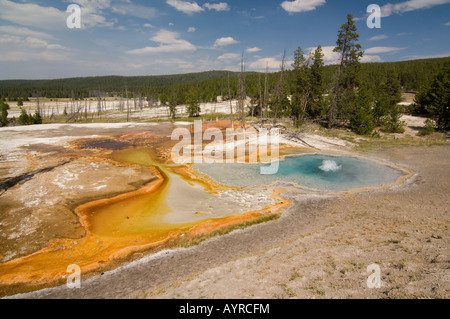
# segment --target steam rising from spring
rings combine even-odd
[[[325,172],[335,172],[341,169],[342,167],[342,166],[337,164],[335,161],[331,160],[324,160],[319,168],[320,169]]]

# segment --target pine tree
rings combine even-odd
[[[329,109],[328,120],[328,127],[330,128],[334,126],[339,113],[349,113],[354,105],[354,103],[348,104],[350,102],[355,102],[352,98],[354,94],[351,91],[355,90],[359,83],[360,59],[363,55],[362,47],[358,42],[360,36],[357,32],[357,29],[354,18],[351,14],[348,14],[346,23],[342,25],[338,33],[338,38],[334,52],[339,52],[341,57],[337,79],[333,99]]]
[[[162,106],[166,106],[168,101],[169,101],[169,99],[166,93],[161,93],[163,94],[160,94],[159,98],[161,105]]]
[[[428,108],[430,113],[435,121],[437,125],[438,130],[447,131],[450,127],[450,59],[444,66],[434,80],[428,93],[428,101],[429,105]]]
[[[2,127],[8,125],[8,112],[9,108],[10,108],[8,104],[2,101],[0,101],[0,127]]]
[[[382,131],[392,133],[404,133],[403,124],[400,120],[402,113],[398,105],[401,100],[401,85],[396,72],[390,69],[387,73],[381,83],[376,83],[376,102],[373,111],[374,121],[377,126],[380,126]]]
[[[320,44],[315,51],[312,59],[312,63],[310,69],[310,78],[309,83],[311,87],[310,94],[310,105],[308,113],[314,118],[321,118],[323,115],[325,106],[324,95],[325,91],[323,70],[324,68],[324,64],[323,59],[324,55]]]
[[[189,113],[189,117],[198,117],[199,115],[201,110],[199,104],[199,94],[197,89],[193,86],[191,86],[191,87],[187,94],[187,100],[188,104],[187,111]]]
[[[42,124],[42,119],[40,114],[38,114],[40,113],[36,111],[34,116],[33,117],[33,124]]]
[[[304,52],[301,47],[298,47],[294,54],[294,61],[292,65],[294,69],[295,82],[292,96],[291,105],[291,109],[290,113],[294,120],[295,125],[302,122],[304,117],[307,113],[306,109],[309,101],[309,95],[311,87],[309,81],[310,76],[309,63],[309,59],[305,58]]]
[[[177,100],[177,95],[175,91],[174,91],[171,96],[169,103],[169,118],[173,120],[175,120],[176,116]]]
[[[272,104],[273,116],[274,114],[273,124],[276,124],[279,116],[286,110],[289,104],[289,101],[287,97],[286,86],[286,51],[284,51],[282,62],[280,68],[280,76],[275,89],[275,95],[274,100]]]
[[[22,125],[27,125],[31,124],[30,121],[30,119],[28,113],[24,110],[26,109],[21,108],[21,113],[18,119],[19,124]]]
[[[402,114],[398,104],[401,100],[401,85],[397,74],[393,71],[389,71],[385,82],[381,84],[378,90],[379,97],[374,111],[377,125],[381,125],[381,130],[385,132],[394,133],[404,133],[404,123],[400,121]]]
[[[352,130],[356,133],[360,135],[370,135],[373,131],[375,127],[373,120],[372,105],[373,101],[373,97],[372,93],[370,89],[366,84],[360,90],[357,98],[357,102],[350,116],[350,126]]]

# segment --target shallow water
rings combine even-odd
[[[160,173],[165,179],[156,189],[150,186],[148,191],[139,191],[85,204],[76,209],[86,229],[86,236],[80,239],[55,239],[48,247],[28,256],[22,257],[0,265],[0,284],[35,283],[45,283],[67,277],[67,265],[77,264],[83,272],[101,267],[117,258],[124,258],[132,252],[154,247],[170,239],[192,231],[203,223],[214,222],[210,227],[214,230],[222,222],[226,222],[228,217],[245,213],[249,209],[227,199],[221,199],[218,195],[206,192],[202,186],[192,181],[185,180],[165,167],[154,162],[149,151],[145,149],[114,151],[110,158],[118,162],[143,166],[157,166]]]
[[[262,175],[259,170],[264,164],[250,164],[236,163],[228,164],[224,163],[216,164],[196,164],[194,168],[208,175],[217,181],[223,184],[244,187],[250,187],[265,184],[269,184],[279,181],[292,182],[301,186],[318,190],[332,192],[337,192],[348,191],[354,189],[370,187],[380,187],[387,184],[394,184],[404,173],[398,169],[369,160],[357,157],[343,156],[315,155],[290,156],[281,161],[279,169],[277,173],[273,175]]]

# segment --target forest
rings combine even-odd
[[[91,95],[95,97],[98,92],[111,96],[124,94],[126,88],[130,95],[139,93],[146,96],[152,95],[156,97],[163,93],[169,94],[173,91],[186,92],[192,86],[197,88],[203,101],[208,101],[208,97],[226,96],[228,88],[227,80],[229,76],[232,94],[236,97],[239,72],[223,71],[207,71],[207,72],[172,75],[150,76],[107,76],[42,80],[0,80],[0,97],[7,101],[25,100],[31,97],[64,98],[87,98]],[[447,58],[427,59],[396,62],[361,63],[361,78],[372,83],[377,83],[391,73],[396,73],[404,92],[416,92],[427,86],[443,66]],[[246,80],[246,91],[255,95],[257,88],[258,77],[264,77],[265,73],[251,72],[245,72]],[[338,65],[326,65],[323,69],[325,85],[331,87]],[[279,72],[268,73],[269,89],[272,91],[279,76]],[[293,70],[288,69],[286,79],[290,88],[293,80]]]
[[[0,96],[2,112],[1,125],[7,125],[7,101],[21,103],[33,97],[81,99],[113,97],[146,99],[153,106],[157,100],[161,105],[169,107],[173,119],[177,105],[188,105],[189,114],[194,117],[199,115],[199,103],[216,102],[219,95],[224,100],[238,99],[238,112],[244,122],[246,116],[271,118],[275,124],[279,118],[291,118],[296,127],[306,120],[316,121],[329,128],[336,127],[346,127],[361,135],[371,135],[376,127],[385,132],[400,133],[404,130],[399,118],[405,110],[399,108],[402,92],[417,93],[416,104],[407,112],[431,116],[430,129],[449,130],[449,90],[450,58],[440,58],[384,63],[360,63],[364,51],[360,44],[354,17],[349,13],[346,22],[340,27],[334,51],[339,53],[341,58],[338,65],[324,65],[322,49],[320,45],[312,54],[305,54],[300,46],[294,53],[294,62],[290,66],[285,52],[278,72],[246,72],[244,55],[241,60],[241,72],[215,71],[175,75],[130,77],[112,76],[77,78],[50,80],[8,80],[0,81]],[[22,123],[40,122],[42,119],[25,118],[28,114],[22,114]],[[251,98],[251,105],[242,105],[247,97]],[[243,114],[247,106],[250,112]]]

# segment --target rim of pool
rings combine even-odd
[[[191,164],[191,169],[204,175],[218,183],[229,187],[246,188],[251,188],[282,183],[292,185],[300,189],[316,193],[329,194],[356,193],[355,192],[384,188],[402,184],[408,179],[414,175],[413,171],[395,164],[376,159],[368,158],[358,154],[342,152],[338,153],[327,151],[318,151],[301,154],[287,154],[276,160],[279,164],[279,169],[275,175],[262,175],[260,169],[263,165],[268,167],[268,163],[258,163],[254,164],[244,163],[224,163],[202,164]]]

